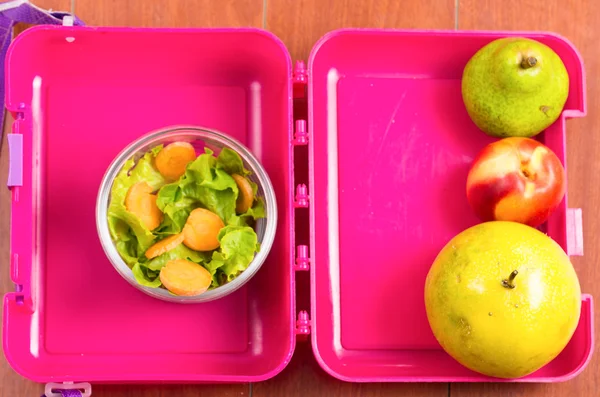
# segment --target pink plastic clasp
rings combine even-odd
[[[295,331],[296,335],[306,335],[310,334],[310,317],[307,311],[302,310],[298,314],[296,324],[296,329]]]
[[[299,245],[297,248],[297,253],[295,265],[294,269],[297,271],[305,271],[309,270],[310,266],[309,250],[307,245]]]
[[[22,186],[23,182],[23,135],[19,134],[11,133],[7,135],[9,155],[9,161],[8,180],[7,184],[9,188],[18,186]]]
[[[296,189],[295,202],[294,204],[295,208],[307,208],[309,205],[309,198],[307,186],[304,184],[299,184]]]
[[[583,256],[583,241],[582,210],[579,208],[573,208],[571,209],[567,209],[566,217],[567,227],[567,252],[569,256]]]
[[[308,136],[307,125],[306,120],[303,120],[299,119],[301,120],[296,120],[295,127],[294,144],[297,145],[304,145],[308,144]]]

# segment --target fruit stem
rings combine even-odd
[[[510,275],[508,279],[506,279],[502,280],[502,285],[506,288],[514,289],[515,287],[514,283],[513,282],[515,278],[518,274],[518,270],[514,270]]]
[[[520,64],[522,68],[527,69],[532,67],[536,65],[537,64],[537,60],[535,57],[531,56],[529,57],[525,57]]]

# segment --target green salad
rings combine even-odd
[[[166,146],[160,145],[153,148],[136,161],[132,159],[128,161],[113,182],[108,213],[109,230],[117,250],[124,261],[131,269],[138,283],[147,287],[165,288],[175,295],[197,295],[230,282],[247,268],[260,248],[254,228],[255,220],[265,217],[264,202],[257,194],[257,185],[248,178],[252,173],[245,168],[239,155],[233,150],[224,147],[216,157],[211,149],[205,148],[203,153],[197,156],[194,147],[186,142],[175,142]]]

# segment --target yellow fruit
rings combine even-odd
[[[446,352],[467,368],[486,375],[501,378],[516,378],[525,376],[544,366],[562,351],[574,333],[580,317],[581,295],[579,281],[569,258],[559,245],[546,235],[533,228],[520,223],[498,221],[483,223],[470,228],[457,235],[440,251],[427,276],[425,286],[425,302],[428,320],[435,337]]]

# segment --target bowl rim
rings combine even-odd
[[[264,263],[273,245],[275,236],[278,216],[275,192],[271,181],[264,167],[246,146],[236,139],[219,130],[196,125],[178,124],[155,129],[133,140],[120,151],[113,159],[107,168],[99,186],[96,201],[95,218],[98,237],[103,250],[107,258],[113,267],[126,281],[137,289],[155,298],[165,301],[179,303],[200,303],[212,301],[228,296],[242,287],[257,273]],[[120,256],[109,231],[108,222],[108,208],[110,200],[110,194],[114,180],[126,162],[140,152],[140,148],[150,146],[154,143],[158,144],[162,139],[183,136],[216,141],[222,145],[236,151],[240,156],[245,164],[250,166],[253,175],[258,181],[259,190],[263,192],[265,203],[266,217],[263,237],[260,241],[260,248],[246,269],[233,280],[224,285],[195,296],[177,296],[165,289],[148,287],[137,283],[131,269]]]

